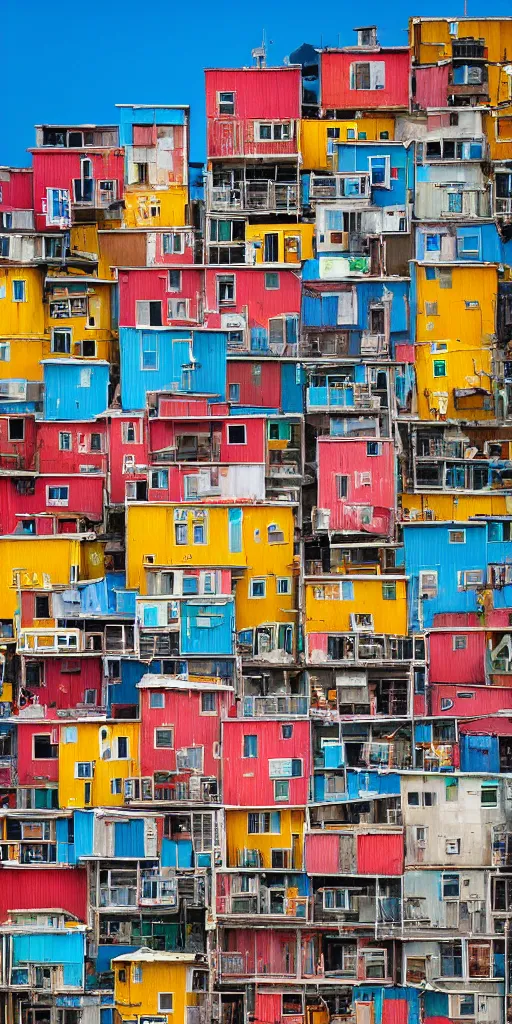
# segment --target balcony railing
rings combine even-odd
[[[219,978],[260,976],[271,977],[296,977],[296,967],[285,953],[261,957],[248,952],[220,952],[219,957]]]
[[[331,200],[342,199],[346,201],[355,200],[368,206],[371,196],[370,177],[368,172],[355,172],[334,174],[331,176],[312,173],[310,177],[310,199],[317,200]]]
[[[292,213],[297,212],[299,208],[299,187],[296,182],[282,183],[262,179],[239,183],[233,186],[210,186],[207,193],[210,211],[254,211]]]
[[[275,716],[308,716],[308,696],[294,695],[245,696],[239,708],[239,717],[264,718]]]
[[[82,650],[82,632],[77,629],[33,629],[21,629],[18,638],[17,653],[30,654],[36,653],[43,654],[59,654],[75,653]]]
[[[353,633],[351,634],[339,634],[332,638],[333,642],[328,651],[327,662],[377,662],[384,661],[409,663],[414,656],[414,642],[412,637]]]
[[[504,197],[495,197],[495,211],[497,215],[504,215],[508,216],[512,215],[512,197],[502,198]]]
[[[283,918],[296,918],[307,921],[309,901],[308,897],[284,897],[278,901],[272,897],[272,891],[266,904],[259,900],[257,894],[243,893],[217,897],[217,914],[243,917],[252,916],[267,916]]]
[[[332,409],[339,410],[340,408],[368,410],[380,410],[381,398],[371,393],[368,385],[355,384],[352,382],[340,383],[332,385],[321,386],[311,385],[307,388],[306,395],[307,411],[319,409]]]
[[[101,885],[99,891],[101,907],[135,907],[137,904],[137,885],[128,885],[111,887]]]

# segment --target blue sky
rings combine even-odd
[[[115,103],[190,103],[192,120],[191,159],[204,158],[204,128],[203,67],[251,65],[251,49],[261,43],[263,27],[269,40],[268,63],[281,64],[284,57],[303,42],[335,46],[352,42],[352,25],[378,23],[381,43],[406,44],[409,15],[463,15],[463,0],[459,0],[448,8],[442,0],[430,0],[413,8],[398,0],[383,8],[379,0],[370,0],[365,4],[326,4],[319,8],[305,0],[260,0],[256,2],[221,0],[193,0],[183,3],[155,0],[148,4],[126,0],[111,8],[102,0],[74,5],[55,0],[49,5],[36,0],[5,4],[2,18],[4,83],[10,83],[4,91],[0,124],[2,145],[0,164],[23,165],[31,161],[25,150],[34,143],[34,123],[116,123]],[[495,0],[491,9],[468,0],[468,15],[510,15],[510,0]]]

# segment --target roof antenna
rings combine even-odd
[[[256,48],[251,51],[251,56],[255,59],[256,67],[261,68],[265,68],[266,66],[267,49],[266,42],[266,34],[264,29],[263,29],[261,46]]]
[[[467,15],[467,0],[464,0],[464,16],[466,19]]]

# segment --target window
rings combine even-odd
[[[35,600],[35,606],[34,615],[36,619],[46,619],[50,617],[50,604],[48,595],[36,595]]]
[[[438,315],[438,304],[436,300],[432,302],[425,302],[425,314],[427,317],[436,316]]]
[[[379,156],[369,157],[368,159],[370,175],[370,182],[373,187],[390,188],[390,157],[387,155],[380,157]]]
[[[0,362],[10,362],[10,342],[0,342]]]
[[[67,432],[59,432],[59,449],[62,451],[71,451],[72,447],[72,437],[71,433]]]
[[[266,595],[266,579],[251,579],[250,584],[249,596],[253,598],[264,598]]]
[[[173,730],[170,728],[157,728],[155,731],[155,749],[161,749],[163,748],[168,749],[173,747]]]
[[[498,807],[498,789],[497,785],[483,783],[481,790],[481,805],[488,807]]]
[[[291,595],[291,582],[292,582],[290,577],[277,577],[276,584],[277,594],[284,595]]]
[[[162,326],[162,304],[160,300],[136,300],[136,324],[139,326]]]
[[[280,286],[280,277],[279,273],[271,272],[265,272],[265,290],[279,290]]]
[[[53,329],[52,331],[51,348],[52,353],[63,354],[69,354],[71,350],[72,333],[71,330]]]
[[[449,23],[449,34],[455,36],[459,35],[458,34],[458,21],[454,21]]]
[[[167,1012],[169,1013],[173,1011],[173,993],[166,992],[166,993],[159,992],[158,997],[158,1008],[159,1012]]]
[[[408,792],[408,806],[420,806],[420,797],[419,792]]]
[[[278,802],[289,802],[289,780],[285,779],[275,779],[274,782],[274,799]]]
[[[25,434],[25,424],[23,419],[20,418],[16,419],[8,419],[8,440],[12,442],[17,441],[23,441]]]
[[[52,506],[67,506],[69,502],[69,486],[47,486],[46,490],[47,492],[47,505]]]
[[[434,598],[438,596],[438,576],[437,571],[420,571],[419,578],[419,582],[420,598]]]
[[[167,490],[168,486],[168,470],[153,470],[150,474],[150,486],[152,489]]]
[[[433,362],[433,374],[434,378],[445,377],[446,375],[446,360],[442,359],[435,359]]]
[[[242,509],[228,509],[228,545],[230,553],[241,553],[242,549]]]
[[[128,444],[134,443],[138,443],[137,438],[137,424],[132,421],[127,422],[123,422],[121,428],[122,438],[122,442]]]
[[[444,942],[440,943],[441,962],[441,977],[462,977],[462,943],[459,939],[452,942]]]
[[[340,127],[327,127],[327,138],[333,140],[340,140]]]
[[[372,61],[370,62],[356,62],[350,65],[350,86],[351,90],[382,90],[385,86],[385,61]]]
[[[248,834],[263,834],[267,833],[274,834],[281,834],[281,815],[279,811],[273,812],[248,812]]]
[[[13,302],[26,302],[26,280],[13,280],[12,285],[12,294]]]
[[[255,122],[255,135],[256,141],[286,141],[292,139],[293,135],[293,127],[291,122]]]
[[[164,233],[162,237],[162,250],[164,255],[175,254],[182,254],[184,251],[184,234],[181,232],[175,232],[171,233]],[[174,271],[169,271],[169,284],[171,284],[171,275]],[[181,272],[177,270],[177,273],[181,280]],[[179,290],[179,288],[175,289],[170,286],[170,290]]]
[[[271,758],[269,761],[269,778],[297,778],[302,777],[303,771],[303,764],[301,758]]]
[[[442,887],[443,899],[447,899],[458,898],[460,894],[460,882],[458,874],[444,874],[442,880]]]
[[[75,762],[75,778],[82,779],[91,779],[93,776],[93,763],[89,761],[90,762]]]
[[[217,300],[219,305],[231,305],[235,303],[235,276],[231,274],[217,276]]]
[[[0,256],[5,258],[9,258],[10,246],[10,238],[7,236],[0,236]]]
[[[33,755],[34,759],[42,759],[40,760],[54,759],[58,758],[58,743],[52,741],[53,738],[51,733],[46,733],[44,734],[35,734],[33,738]]]
[[[448,213],[462,213],[462,192],[448,192]]]
[[[175,541],[176,545],[186,545],[188,541],[188,527],[186,523],[175,523]]]
[[[368,457],[375,456],[380,456],[382,452],[382,447],[380,443],[375,441],[368,441],[366,444],[366,453]]]
[[[348,476],[341,474],[335,474],[336,494],[337,499],[340,500],[347,497],[348,493]]]
[[[111,795],[122,795],[123,790],[122,789],[122,785],[123,781],[122,778],[115,778],[111,780],[110,786],[111,790]]]
[[[283,724],[281,727],[281,737],[284,739],[291,739],[293,736],[293,724]]]
[[[246,428],[245,424],[228,424],[227,431],[227,443],[231,445],[246,445]]]
[[[146,332],[142,336],[141,340],[142,354],[142,369],[147,370],[158,370],[158,340],[157,335]]]
[[[206,531],[204,522],[193,522],[193,545],[201,545],[206,544]]]
[[[477,588],[484,583],[484,570],[462,570],[457,572],[457,582],[459,590],[469,589],[473,589]]]
[[[464,994],[459,996],[459,1016],[474,1016],[475,1010],[475,997],[473,994]]]
[[[269,544],[276,544],[285,542],[284,532],[279,528],[277,524],[269,524],[267,528],[267,539]]]
[[[229,401],[235,404],[239,404],[240,400],[240,384],[236,383],[233,383],[228,385],[228,393]]]
[[[445,800],[448,802],[458,802],[458,779],[445,779]]]
[[[258,739],[257,735],[249,735],[251,734],[243,736],[243,758],[258,758]]]
[[[222,115],[229,115],[233,116],[235,112],[235,92],[231,91],[217,92],[217,101],[218,113]]]
[[[216,715],[217,713],[217,695],[213,692],[201,692],[201,714]]]
[[[452,639],[452,651],[467,650],[467,636],[463,635],[455,635]]]
[[[167,316],[168,320],[182,320],[190,318],[190,299],[168,299],[167,304]]]
[[[143,968],[139,965],[133,965],[132,972],[132,979],[133,983],[142,983],[143,977]]]
[[[429,234],[431,233],[425,235],[425,248],[427,252],[440,251],[441,243],[441,238],[440,234]]]
[[[387,582],[382,584],[382,594],[383,600],[387,600],[396,601],[396,582]]]
[[[445,844],[445,853],[448,855],[459,855],[461,851],[461,842],[460,838],[456,838],[458,839],[452,840],[446,839]]]
[[[466,530],[449,530],[448,533],[449,544],[464,544],[466,541]]]
[[[165,695],[163,692],[153,691],[150,692],[149,707],[152,709],[161,709],[165,707]]]

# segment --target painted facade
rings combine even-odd
[[[265,43],[253,52],[253,67],[206,69],[206,165],[189,162],[191,113],[187,105],[118,105],[114,125],[38,125],[28,168],[0,167],[0,1015],[15,1024],[511,1024],[512,790],[512,165],[512,18],[411,17],[408,45],[380,45],[375,26],[362,26],[335,48],[301,44],[280,67],[267,66]]]

